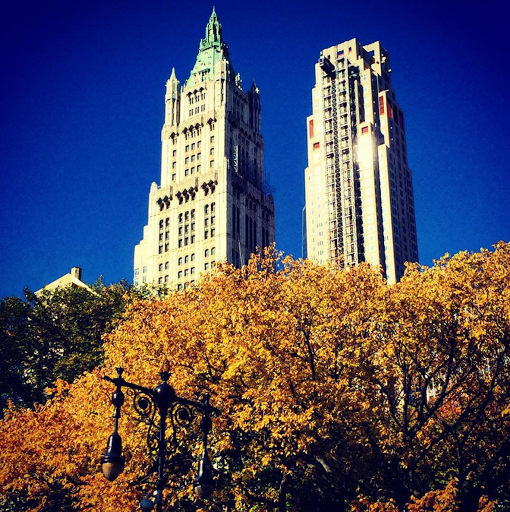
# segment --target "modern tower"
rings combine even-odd
[[[217,16],[214,9],[205,30],[205,38],[201,40],[197,59],[189,77],[181,88],[173,69],[166,86],[165,105],[165,119],[161,134],[162,144],[161,185],[154,183],[150,187],[148,221],[143,231],[143,238],[135,248],[134,259],[134,284],[158,283],[181,289],[194,282],[200,274],[212,268],[217,261],[228,261],[238,266],[247,262],[252,253],[275,242],[273,196],[266,194],[263,161],[263,141],[260,122],[261,110],[259,90],[253,82],[248,92],[243,91],[241,79],[234,71]]]
[[[408,168],[404,115],[398,105],[391,84],[391,71],[388,52],[377,42],[363,47],[354,39],[322,51],[315,68],[316,82],[312,93],[313,113],[307,120],[308,166],[305,171],[307,256],[320,263],[338,259],[348,266],[364,261],[381,268],[389,283],[395,283],[403,274],[405,261],[418,261],[418,253],[411,169]]]

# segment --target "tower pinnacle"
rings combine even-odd
[[[234,79],[235,75],[233,68],[230,62],[230,58],[227,44],[224,41],[222,35],[222,27],[220,23],[214,7],[205,30],[205,37],[200,41],[199,50],[196,62],[186,83],[186,84],[197,83],[210,77],[215,74],[218,63],[225,65],[226,75],[227,80]]]
[[[200,45],[200,52],[209,48],[216,47],[222,48],[227,46],[222,39],[222,27],[219,21],[214,6],[213,10],[205,30],[205,38],[201,40]]]

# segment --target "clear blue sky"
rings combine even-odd
[[[23,2],[2,7],[0,26],[0,178],[0,296],[20,294],[26,285],[34,291],[79,265],[84,269],[84,280],[91,283],[101,274],[107,283],[132,278],[133,247],[139,242],[146,221],[149,186],[160,177],[160,132],[163,120],[165,84],[173,66],[182,83],[191,69],[213,5],[207,1],[51,0],[34,4]],[[427,265],[444,254],[489,247],[499,240],[510,241],[510,210],[509,67],[505,53],[507,25],[503,2],[485,1],[477,7],[459,2],[362,1],[290,2],[273,1],[241,2],[214,0],[235,70],[241,73],[246,88],[254,78],[261,91],[266,166],[274,192],[277,218],[277,248],[301,257],[301,212],[304,202],[303,174],[306,163],[306,116],[311,113],[311,91],[314,81],[314,65],[321,49],[354,37],[364,45],[379,39],[390,54],[396,97],[406,116],[409,161],[414,177],[420,261]]]

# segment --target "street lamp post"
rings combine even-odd
[[[198,471],[194,484],[195,491],[200,498],[208,498],[214,490],[212,467],[208,454],[207,437],[212,427],[211,414],[218,414],[219,410],[209,405],[209,397],[205,396],[201,403],[179,397],[168,383],[169,374],[166,370],[160,373],[162,382],[153,389],[128,382],[122,378],[123,368],[116,368],[118,377],[112,378],[105,375],[104,379],[113,383],[116,387],[111,400],[115,408],[114,415],[114,430],[109,438],[106,451],[101,459],[103,474],[108,480],[113,481],[121,474],[124,468],[125,459],[122,453],[122,441],[118,431],[118,425],[125,396],[121,388],[128,388],[133,393],[133,405],[140,417],[149,424],[147,439],[149,451],[154,454],[157,464],[157,476],[154,502],[150,499],[151,493],[140,503],[140,509],[148,511],[153,510],[155,504],[157,512],[162,512],[162,495],[167,479],[165,472],[165,467],[168,445],[177,443],[175,428],[179,425],[191,423],[193,409],[197,411],[202,415],[200,424],[203,435],[203,449],[199,460]],[[167,418],[171,418],[172,432],[172,439],[166,439]],[[159,429],[151,434],[154,430],[155,411],[159,410]]]

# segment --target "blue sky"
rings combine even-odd
[[[179,80],[183,83],[192,68],[213,4],[208,2],[89,0],[51,1],[4,6],[0,22],[0,63],[3,71],[0,83],[0,296],[19,295],[26,285],[34,291],[79,265],[84,269],[84,280],[91,283],[102,274],[107,283],[132,278],[133,249],[143,235],[150,183],[160,179],[160,132],[163,121],[165,84],[174,66]],[[409,163],[413,171],[420,261],[427,266],[446,252],[475,251],[501,240],[510,241],[510,171],[508,66],[504,52],[504,2],[488,1],[476,10],[466,4],[447,0],[440,2],[286,2],[278,1],[240,2],[214,1],[235,70],[241,74],[246,89],[254,78],[261,91],[265,160],[276,203],[277,247],[286,253],[301,257],[301,210],[304,204],[304,169],[306,165],[306,116],[311,113],[311,89],[314,83],[314,65],[321,49],[354,37],[364,45],[379,39],[391,56],[393,86],[406,118]]]

